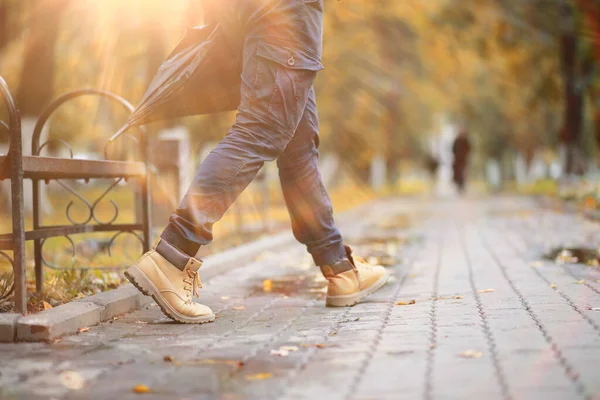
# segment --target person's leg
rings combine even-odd
[[[311,89],[307,104],[302,118],[294,136],[283,153],[277,161],[280,179],[284,197],[291,219],[293,232],[297,240],[306,245],[309,252],[318,266],[332,265],[345,258],[346,254],[341,235],[334,223],[332,204],[322,181],[318,165],[318,144],[319,140],[318,131],[318,119],[314,89]]]
[[[355,304],[384,285],[389,276],[382,266],[372,266],[358,257],[353,257],[351,249],[343,244],[342,237],[335,225],[331,201],[323,184],[318,165],[318,119],[314,89],[311,89],[303,117],[293,138],[277,161],[284,198],[290,214],[294,236],[302,243],[306,245],[316,264],[329,282],[327,290],[326,302],[327,306],[349,306]]]

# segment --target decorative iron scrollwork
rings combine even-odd
[[[14,279],[11,286],[12,287],[1,296],[0,297],[0,301],[6,300],[7,298],[11,296],[14,291]],[[9,256],[4,251],[0,251],[0,257],[6,259],[11,265],[14,271],[14,263],[13,259]]]
[[[41,261],[43,265],[57,271],[74,270],[72,269],[84,270],[115,271],[121,270],[128,267],[129,264],[120,266],[86,267],[76,266],[77,246],[74,241],[69,235],[63,236],[63,238],[67,239],[71,247],[70,251],[71,253],[71,266],[59,266],[51,262],[45,258],[43,249],[47,240],[45,239],[41,241]],[[104,241],[101,246],[102,250],[106,251],[111,258],[113,255],[112,247],[116,239],[120,236],[125,234],[129,234],[135,237],[143,245],[144,243],[143,238],[133,231],[119,231],[111,237],[108,241]],[[1,251],[0,255],[2,255]]]
[[[143,238],[142,238],[136,233],[132,231],[120,231],[115,234],[110,240],[107,249],[108,253],[112,258],[112,245],[116,239],[118,237],[123,234],[130,234],[134,236],[139,240],[143,247],[144,242]]]
[[[91,209],[92,217],[98,224],[103,225],[109,225],[116,221],[119,215],[119,210],[118,206],[115,201],[111,200],[110,201],[114,208],[114,214],[112,218],[107,222],[102,222],[96,217],[95,213],[96,207],[109,192],[123,180],[123,178],[118,178],[111,184],[93,204]]]
[[[75,190],[70,187],[70,186],[59,180],[56,180],[57,183],[87,206],[89,214],[87,218],[84,221],[80,222],[75,221],[71,216],[70,212],[71,208],[74,204],[74,201],[70,201],[66,209],[66,215],[68,219],[72,225],[84,225],[88,223],[92,220],[93,216],[92,204],[87,201],[84,197]]]
[[[74,156],[73,150],[71,145],[65,141],[61,139],[52,139],[43,143],[39,148],[37,152],[37,154],[32,155],[39,156],[44,147],[51,143],[57,143],[61,144],[69,150],[71,160],[72,158],[73,160]]]
[[[46,239],[41,240],[41,259],[42,263],[52,269],[57,270],[67,270],[72,269],[74,268],[76,253],[75,244],[73,240],[69,237],[69,235],[62,236],[67,239],[71,245],[71,267],[59,267],[55,265],[48,262],[45,258],[43,253],[43,249],[45,242],[46,244]]]
[[[117,178],[92,204],[82,195],[76,190],[71,187],[60,180],[56,180],[57,183],[83,203],[88,208],[88,214],[86,219],[78,222],[71,215],[71,209],[75,203],[74,201],[70,201],[66,209],[66,216],[70,223],[75,226],[88,224],[93,219],[97,224],[105,226],[110,225],[118,219],[119,213],[119,208],[117,204],[114,200],[109,200],[114,209],[114,213],[110,220],[105,222],[101,221],[96,215],[96,208],[100,203],[124,178]]]

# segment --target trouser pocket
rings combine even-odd
[[[282,44],[277,44],[260,41],[257,48],[257,72],[254,87],[254,105],[257,111],[264,115],[282,131],[289,136],[293,135],[299,123],[307,103],[309,93],[318,70],[323,68],[317,57],[304,50]]]

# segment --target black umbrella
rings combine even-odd
[[[199,115],[234,110],[239,105],[243,51],[242,53],[242,36],[225,30],[218,24],[187,29],[185,36],[161,66],[142,99],[123,127],[110,138],[111,142],[130,128],[161,120],[192,115]]]

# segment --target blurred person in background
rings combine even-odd
[[[440,164],[438,157],[431,153],[427,153],[424,160],[424,164],[429,176],[432,187],[432,192],[437,180],[438,172]]]
[[[458,190],[459,194],[463,195],[465,191],[466,177],[466,170],[468,165],[468,161],[471,150],[471,147],[466,128],[461,128],[453,143],[452,150],[454,158],[453,161],[453,180]]]
[[[215,315],[209,307],[192,301],[201,285],[198,273],[202,261],[194,258],[200,247],[207,245],[213,240],[212,228],[255,177],[265,162],[276,160],[285,201],[291,217],[293,232],[297,240],[304,244],[329,283],[326,298],[327,306],[352,306],[387,283],[388,275],[383,267],[370,265],[362,259],[353,256],[350,247],[346,246],[334,222],[332,204],[322,181],[318,166],[319,125],[313,81],[321,68],[323,7],[324,0],[210,0],[207,5],[210,21],[218,21],[223,29],[243,29],[244,40],[241,97],[235,124],[202,164],[181,204],[173,213],[156,246],[125,272],[127,278],[142,292],[153,297],[167,316],[182,323],[202,323],[214,321]]]

